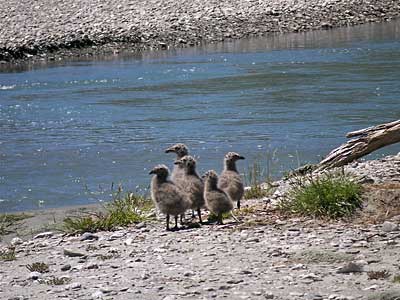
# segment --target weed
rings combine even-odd
[[[269,189],[265,189],[259,185],[251,185],[249,189],[245,190],[244,197],[244,199],[258,199],[263,198],[269,195],[271,190]]]
[[[210,212],[208,216],[207,221],[209,223],[213,223],[218,221],[218,219],[217,215],[216,215],[211,212]],[[222,216],[223,221],[225,219],[226,219],[230,218],[232,215],[229,211],[228,213],[224,213]]]
[[[79,216],[65,218],[63,227],[64,231],[72,233],[94,232],[99,231],[108,231],[113,230],[118,227],[123,227],[133,223],[138,223],[147,220],[149,211],[153,208],[152,202],[144,197],[130,192],[123,194],[120,187],[118,191],[114,196],[114,198],[110,203],[104,204],[105,212],[89,213]]]
[[[329,251],[309,250],[295,254],[294,258],[295,260],[300,262],[309,264],[316,263],[337,263],[350,261],[352,260],[352,256],[348,254]]]
[[[386,270],[382,270],[384,271],[367,271],[368,279],[371,280],[376,279],[374,280],[381,279],[385,279],[389,277],[390,275],[390,273]]]
[[[400,275],[394,275],[393,282],[396,283],[400,283]]]
[[[292,182],[293,186],[286,199],[282,200],[279,204],[279,208],[284,211],[302,215],[317,217],[327,217],[332,219],[336,219],[350,216],[356,209],[361,208],[362,203],[361,194],[361,186],[353,180],[350,176],[343,173],[331,173],[320,175],[316,177],[310,175],[302,177],[295,177]]]
[[[250,188],[246,190],[244,195],[244,199],[257,199],[265,197],[269,195],[272,189],[266,189],[262,187],[262,183],[271,183],[272,181],[271,171],[272,167],[272,163],[276,154],[276,150],[271,153],[267,151],[265,158],[263,157],[256,158],[251,166],[247,168],[247,170],[244,176],[245,182]]]
[[[8,234],[13,232],[12,227],[19,224],[22,220],[33,217],[34,216],[27,214],[23,213],[21,214],[0,214],[0,236]]]
[[[120,255],[116,253],[112,253],[108,254],[103,254],[97,255],[97,259],[100,260],[104,261],[107,260],[120,257]]]
[[[12,248],[0,252],[0,260],[3,261],[12,261],[16,260],[15,250],[16,249]]]
[[[63,285],[68,283],[71,282],[71,278],[67,277],[54,277],[44,280],[39,281],[48,285]]]
[[[34,262],[36,263],[26,265],[27,269],[31,272],[35,272],[44,273],[49,272],[49,267],[46,263],[40,262]]]

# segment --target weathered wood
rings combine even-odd
[[[372,152],[385,146],[400,142],[400,120],[398,120],[393,122],[379,125],[347,133],[346,137],[350,138],[353,137],[358,137],[353,139],[333,150],[319,163],[318,169],[320,170],[328,168],[339,167],[347,164]]]

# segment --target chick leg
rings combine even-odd
[[[170,220],[170,216],[168,213],[166,216],[166,230],[169,231],[170,230],[169,225]]]
[[[199,219],[200,224],[203,224],[201,216],[201,211],[199,207],[197,210],[197,211]]]

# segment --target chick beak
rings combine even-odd
[[[168,153],[175,152],[175,149],[172,147],[168,148],[165,150],[165,153]]]
[[[154,170],[152,170],[149,172],[149,176],[151,174],[155,174]]]
[[[179,165],[183,163],[179,160],[178,160],[174,161],[175,166],[176,165]]]
[[[239,156],[238,159],[240,160],[244,160],[246,158],[242,156]]]

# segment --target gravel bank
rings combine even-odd
[[[0,262],[0,293],[2,299],[161,299],[165,300],[194,299],[296,299],[312,300],[397,299],[400,295],[399,283],[394,282],[394,276],[399,274],[398,255],[399,230],[398,219],[380,225],[362,226],[340,223],[324,223],[313,220],[307,221],[296,219],[280,220],[267,213],[264,206],[254,206],[242,225],[233,223],[222,226],[213,225],[176,232],[165,232],[162,224],[142,224],[114,232],[102,232],[73,237],[67,237],[51,232],[41,234],[31,240],[25,241],[14,239],[16,261]],[[45,262],[49,267],[49,271],[44,273],[31,272],[26,266],[36,262]],[[381,272],[382,278],[372,279],[370,272]],[[264,223],[251,223],[255,218],[264,219]],[[393,297],[383,298],[384,293],[390,293]]]
[[[190,46],[204,42],[214,42],[251,36],[263,35],[275,32],[295,32],[318,29],[327,29],[335,27],[390,20],[400,15],[400,5],[398,0],[231,0],[170,0],[158,1],[152,0],[122,1],[88,0],[37,0],[1,0],[0,11],[0,61],[10,61],[34,57],[40,59],[55,59],[65,56],[87,55],[113,53],[123,49],[135,50]]]
[[[86,233],[79,236],[68,236],[48,231],[29,238],[24,237],[0,242],[0,294],[2,299],[159,299],[165,300],[194,299],[287,299],[311,300],[400,299],[398,248],[400,240],[400,214],[393,215],[377,223],[359,222],[357,216],[353,223],[333,222],[296,218],[285,218],[275,213],[269,201],[253,199],[244,201],[242,211],[236,213],[241,223],[228,220],[224,226],[209,225],[172,232],[165,232],[163,222],[142,223],[113,232]],[[398,197],[400,177],[398,170],[400,155],[362,163],[354,163],[349,167],[369,184],[391,183],[390,189],[396,190],[395,202],[399,203]],[[41,261],[50,267],[45,273],[33,272],[26,267]],[[4,262],[4,253],[15,252],[15,260]]]

